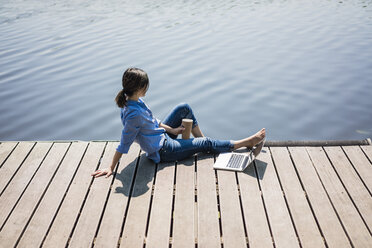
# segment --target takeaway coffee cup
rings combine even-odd
[[[190,137],[191,130],[192,128],[193,120],[191,119],[182,119],[182,125],[185,129],[184,131],[183,129],[182,135],[182,139],[189,139]]]

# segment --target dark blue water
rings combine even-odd
[[[223,139],[239,139],[247,136],[266,126],[269,140],[358,139],[372,138],[372,6],[371,1],[201,1],[101,1],[97,0],[87,1],[74,0],[64,1],[0,0],[0,140],[119,140],[121,132],[120,109],[116,107],[114,99],[121,86],[121,75],[127,67],[134,66],[144,69],[150,77],[150,89],[144,99],[157,118],[162,119],[178,102],[187,102],[193,108],[202,130],[208,136]]]

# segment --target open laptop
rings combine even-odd
[[[220,153],[214,165],[213,166],[214,169],[219,169],[237,171],[241,171],[245,170],[248,165],[252,163],[259,154],[261,151],[264,145],[265,141],[265,139],[258,144],[257,144],[255,148],[254,148],[247,154],[238,153],[232,152],[224,153]]]

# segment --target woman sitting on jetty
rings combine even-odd
[[[204,136],[200,129],[197,121],[190,106],[185,103],[178,104],[163,121],[153,117],[152,113],[141,97],[144,97],[149,87],[149,81],[147,73],[141,69],[133,67],[127,69],[124,73],[122,79],[122,84],[123,88],[117,95],[115,100],[117,105],[121,108],[121,119],[124,127],[122,131],[120,144],[117,147],[110,167],[98,170],[90,175],[97,177],[105,175],[110,176],[122,155],[127,153],[132,143],[136,141],[145,152],[147,157],[156,163],[163,162],[179,161],[187,158],[199,152],[211,152],[216,153],[229,152],[242,147],[246,147],[250,149],[257,145],[256,149],[261,150],[265,133],[265,127],[252,136],[239,140],[219,140],[210,138]],[[177,139],[177,137],[185,128],[181,125],[183,118],[193,119],[191,132],[195,138],[187,139]]]

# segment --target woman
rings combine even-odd
[[[153,117],[152,113],[141,97],[145,96],[149,86],[149,80],[146,72],[138,68],[133,67],[126,70],[123,75],[122,80],[123,89],[118,93],[115,100],[117,104],[121,109],[121,119],[124,127],[122,131],[120,143],[116,149],[111,166],[108,168],[98,170],[90,175],[97,177],[105,175],[108,177],[112,174],[115,167],[122,155],[127,153],[132,143],[136,141],[145,152],[147,157],[156,163],[163,162],[178,161],[189,157],[198,152],[211,152],[215,153],[228,152],[232,151],[241,147],[246,147],[250,149],[257,145],[257,150],[262,148],[263,140],[265,137],[265,129],[263,128],[255,134],[242,140],[218,140],[203,136],[192,110],[188,104],[184,103],[177,105],[170,113],[162,123],[159,119]],[[184,129],[181,124],[183,118],[188,118],[193,120],[192,133],[194,138],[185,140],[176,138]]]

